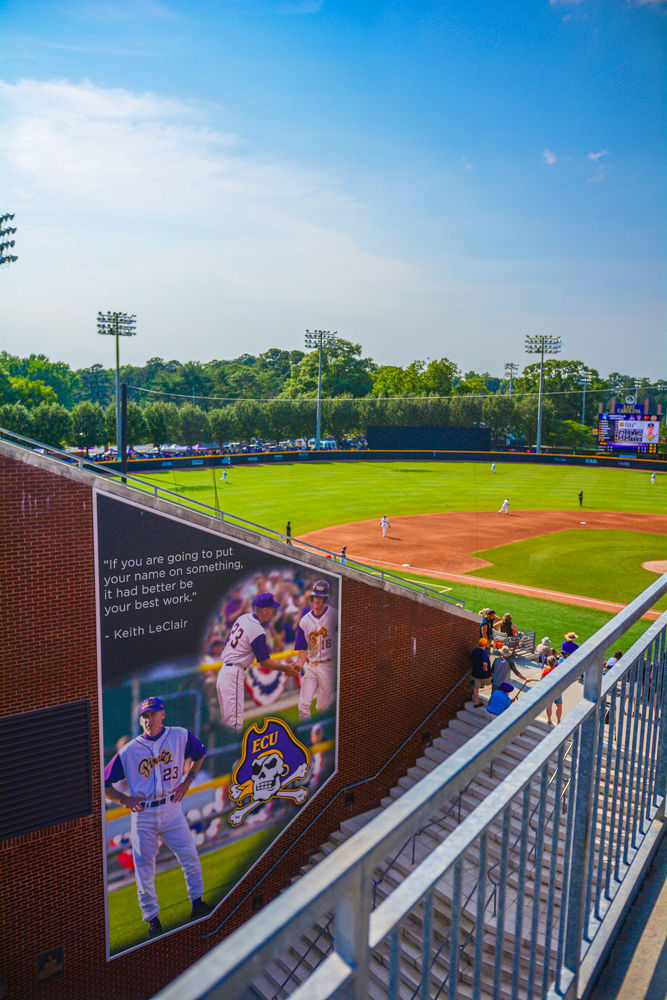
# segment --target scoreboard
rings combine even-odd
[[[660,416],[646,417],[643,412],[633,413],[622,412],[611,414],[601,414],[599,418],[598,431],[598,452],[611,452],[630,449],[640,452],[652,454],[656,453],[660,434]]]

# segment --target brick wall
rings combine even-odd
[[[435,735],[469,695],[464,683],[424,727],[419,724],[469,668],[468,651],[477,639],[476,620],[360,580],[358,574],[343,570],[341,655],[342,673],[339,692],[338,772],[210,920],[108,962],[105,958],[104,894],[99,773],[93,773],[94,814],[0,844],[1,889],[0,970],[5,976],[7,1000],[56,997],[74,1000],[146,1000],[283,889],[307,858],[343,819],[376,805],[420,754],[425,740]],[[99,761],[92,504],[92,480],[2,444],[0,452],[0,490],[4,520],[0,559],[2,678],[0,690],[0,714],[4,716],[84,699],[90,700],[94,762]],[[58,947],[64,947],[64,974],[45,982],[37,982],[37,956]],[[416,727],[417,732],[379,777],[373,777]],[[44,733],[44,767],[49,767],[48,733]],[[66,782],[67,774],[53,774],[54,782]]]

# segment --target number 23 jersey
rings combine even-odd
[[[165,727],[160,735],[152,740],[141,734],[120,749],[107,769],[106,782],[114,784],[124,778],[128,782],[131,796],[139,796],[143,800],[152,800],[170,795],[183,779],[184,759],[200,760],[206,752],[205,747],[184,727]]]

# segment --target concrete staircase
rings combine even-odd
[[[505,916],[499,967],[496,943],[496,909],[502,847],[502,824],[494,824],[488,832],[484,880],[479,883],[479,854],[473,848],[464,857],[461,917],[458,998],[472,997],[475,945],[474,932],[478,892],[482,890],[486,904],[481,971],[482,997],[492,996],[495,975],[499,976],[499,995],[506,1000],[528,1000],[527,986],[530,963],[534,962],[535,982],[540,986],[546,959],[551,968],[555,964],[557,941],[553,936],[547,947],[545,919],[539,918],[535,938],[532,929],[533,901],[536,895],[545,909],[549,893],[548,874],[552,861],[551,835],[554,811],[558,813],[558,834],[554,848],[555,896],[551,913],[559,915],[565,848],[565,815],[571,760],[565,758],[560,801],[555,802],[555,781],[549,784],[546,797],[547,832],[538,829],[540,785],[537,777],[530,788],[530,830],[523,827],[520,800],[511,810],[505,885]],[[542,739],[551,726],[535,720],[452,801],[445,805],[394,857],[389,859],[373,874],[375,907],[493,790]],[[302,869],[303,875],[402,794],[493,720],[485,710],[468,703],[424,752],[378,808],[344,821]],[[261,1000],[284,1000],[312,972],[331,949],[331,919],[326,917],[306,935],[294,941],[288,952],[275,958],[251,986]],[[448,873],[434,888],[429,996],[449,996],[449,935],[454,876]],[[411,1000],[421,988],[423,917],[420,907],[405,920],[401,928],[400,1000]],[[389,976],[389,943],[374,952],[370,972],[369,997],[373,1000],[387,1000]],[[520,888],[518,872],[521,845],[525,840],[528,856],[523,883]],[[542,842],[542,862],[538,879],[533,872],[538,840]],[[517,935],[516,908],[520,890],[523,897],[523,916]],[[518,982],[512,982],[513,960],[519,948]],[[548,773],[555,771],[555,760]]]

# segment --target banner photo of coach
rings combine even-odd
[[[195,921],[205,919],[245,877],[303,807],[308,805],[336,769],[339,608],[339,577],[101,492],[95,496],[100,687],[102,692],[103,830],[106,865],[105,894],[109,960]]]

